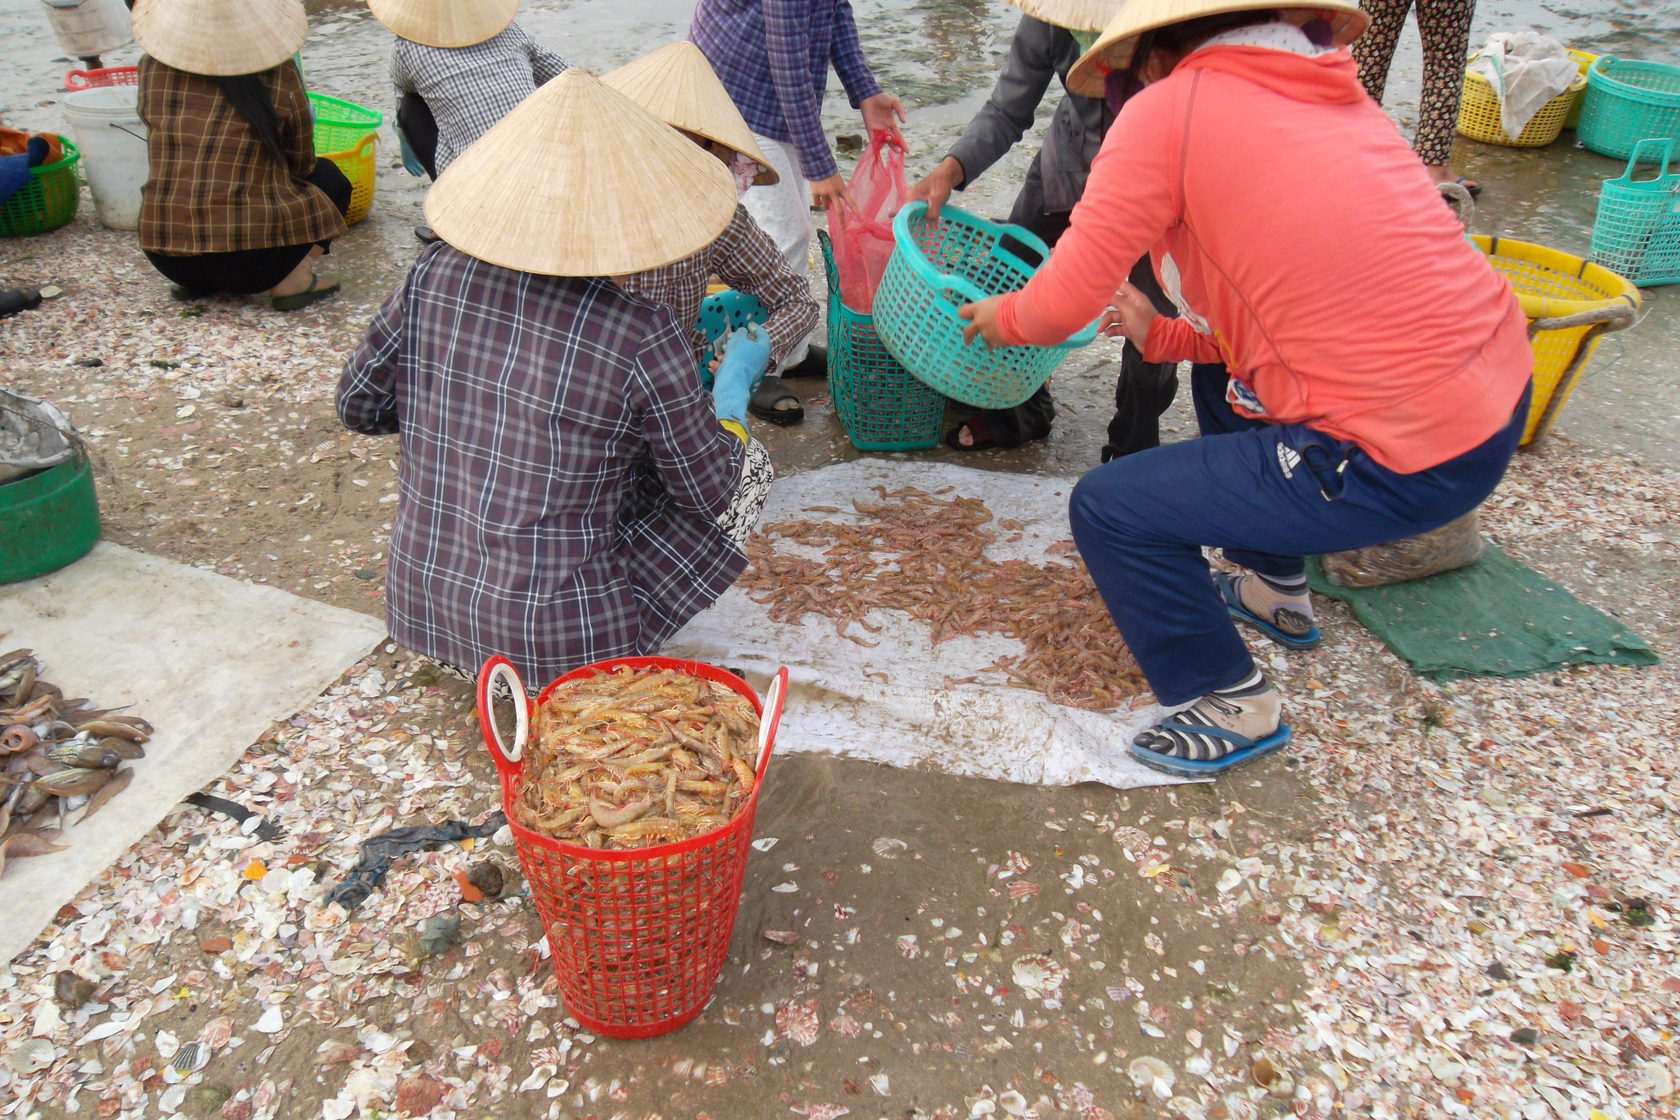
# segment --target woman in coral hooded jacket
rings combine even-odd
[[[1365,27],[1366,15],[1344,0],[1274,7],[1235,0],[1130,0],[1070,75],[1070,86],[1124,105],[1108,134],[1069,232],[1025,290],[964,307],[970,330],[994,345],[1055,344],[1097,316],[1140,348],[1146,361],[1223,362],[1229,379],[1193,387],[1202,437],[1115,460],[1084,477],[1070,499],[1071,528],[1098,588],[1163,707],[1181,709],[1135,739],[1129,753],[1147,765],[1183,775],[1217,773],[1282,747],[1290,737],[1277,693],[1259,672],[1231,620],[1247,622],[1289,648],[1318,644],[1302,557],[1398,539],[1440,526],[1476,507],[1500,480],[1527,418],[1531,361],[1523,315],[1507,283],[1464,238],[1426,170],[1361,85],[1347,45]],[[1146,249],[1181,318],[1163,318],[1124,280],[1130,264]],[[1219,547],[1241,572],[1210,572],[1202,547]]]

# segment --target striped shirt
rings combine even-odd
[[[564,58],[541,46],[522,28],[514,22],[492,38],[471,46],[452,48],[431,47],[398,37],[391,56],[391,78],[399,93],[415,93],[427,103],[439,130],[434,164],[439,174],[463,151],[531,93],[570,65]]]
[[[776,370],[798,343],[815,331],[819,313],[805,277],[794,273],[769,235],[758,226],[740,205],[723,234],[699,253],[676,263],[626,277],[620,284],[632,293],[672,308],[679,324],[687,325],[696,364],[708,360],[706,339],[693,325],[697,320],[709,278],[714,275],[734,289],[755,296],[768,315],[765,326],[772,340],[768,370]]]
[[[853,107],[882,91],[863,56],[849,0],[699,0],[689,35],[707,57],[753,133],[790,144],[798,154],[803,178],[813,182],[833,176],[838,169],[821,126],[821,107],[830,64],[840,78]]]
[[[148,178],[143,187],[138,233],[142,249],[171,257],[299,245],[336,238],[347,230],[343,216],[327,195],[306,179],[316,165],[312,115],[298,68],[291,60],[258,75],[274,109],[279,145],[287,160],[281,165],[213,78],[179,70],[143,55],[138,69],[138,114],[148,129]]]
[[[741,484],[746,447],[715,421],[711,399],[699,387],[686,333],[667,309],[627,294],[605,279],[535,276],[483,262],[441,243],[424,250],[403,283],[387,298],[346,363],[336,397],[342,423],[362,433],[401,433],[398,500],[389,549],[386,615],[392,637],[418,653],[474,671],[493,654],[507,655],[526,681],[545,684],[572,668],[608,657],[654,653],[675,630],[729,587],[745,567],[745,555],[718,524]]]

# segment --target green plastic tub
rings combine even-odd
[[[67,461],[0,485],[0,524],[7,528],[0,536],[0,583],[11,583],[34,578],[64,566],[86,554],[100,538],[100,522],[91,465],[86,455],[80,452]]]

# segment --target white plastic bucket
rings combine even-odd
[[[148,176],[148,150],[144,127],[137,114],[137,86],[115,85],[68,92],[64,98],[64,113],[82,157],[81,164],[93,196],[99,221],[111,229],[133,229],[138,228],[142,188]]]
[[[54,32],[66,54],[78,58],[90,58],[131,43],[132,35],[129,13],[123,0],[43,0]]]

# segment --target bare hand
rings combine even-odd
[[[997,322],[997,312],[1003,296],[992,296],[976,303],[965,304],[958,309],[959,318],[969,321],[963,332],[964,344],[970,342],[977,336],[982,337],[990,349],[1006,345]]]
[[[891,94],[882,92],[863,100],[859,106],[866,132],[886,131],[894,145],[905,151],[909,150],[898,125],[907,119],[905,108],[899,98]]]
[[[827,178],[810,183],[812,206],[827,211],[837,204],[842,204],[855,209],[855,204],[843,177],[837,172]]]
[[[1147,296],[1129,282],[1123,282],[1117,290],[1109,307],[1104,312],[1099,322],[1099,332],[1110,337],[1122,333],[1142,355],[1150,328],[1157,314]]]
[[[960,162],[953,157],[947,156],[930,172],[909,188],[906,202],[923,201],[927,203],[927,215],[929,220],[937,220],[942,206],[947,202],[957,183],[965,179],[965,172]]]

